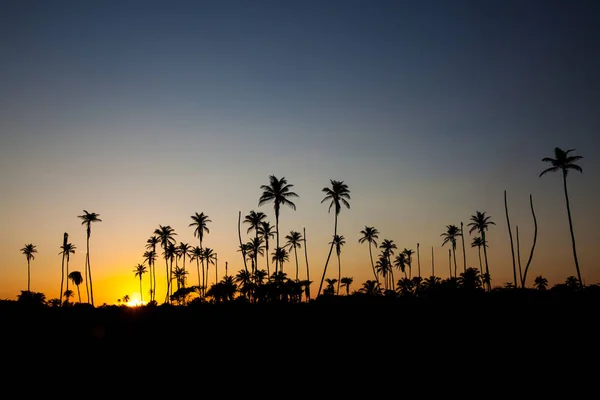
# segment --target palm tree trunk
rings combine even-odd
[[[374,264],[372,254],[372,242],[369,242],[369,251],[372,268],[375,279],[379,288],[380,284],[376,270],[374,266]]]
[[[93,307],[94,305],[93,286],[92,281],[91,264],[89,254],[89,236],[88,234],[87,242],[88,264],[89,284],[91,303]]]
[[[435,268],[434,253],[434,249],[432,245],[432,248],[432,276],[435,277]]]
[[[341,261],[339,253],[337,256],[338,260],[338,274],[337,291],[337,295],[339,295],[340,284],[341,280]]]
[[[417,251],[418,269],[418,276],[420,279],[421,275],[421,267],[420,260],[419,243],[417,243]]]
[[[453,253],[454,265],[454,276],[456,279],[457,275],[457,266],[455,250],[455,246],[453,246],[452,253]]]
[[[481,232],[483,251],[484,249],[484,256],[485,262],[486,272],[488,279],[488,291],[491,291],[491,276],[489,273],[489,269],[487,253],[486,247],[487,249],[487,244],[485,236],[485,231],[482,230]]]
[[[530,194],[530,204],[534,222],[534,235],[533,242],[529,257],[524,271],[521,284],[523,288],[525,287],[526,277],[529,268],[533,255],[534,249],[536,244],[537,236],[537,222],[533,206],[532,197]]]
[[[461,239],[463,255],[463,272],[466,272],[466,253],[465,249],[464,236],[463,223],[461,220]]]
[[[513,276],[514,280],[515,288],[518,288],[518,285],[516,272],[515,257],[513,241],[512,233],[510,223],[507,202],[506,190],[504,190],[504,197],[505,211],[509,236],[511,247],[512,260],[513,272]],[[520,257],[519,260],[520,262]]]
[[[30,292],[30,261],[29,257],[27,257],[28,271],[28,275],[27,273],[28,278],[28,282],[27,286],[28,288],[28,292]]]
[[[303,228],[303,239],[304,243],[305,259],[306,264],[307,280],[308,284],[306,291],[307,296],[307,300],[311,300],[310,291],[310,285],[309,268],[307,252],[307,248],[306,231],[304,226]],[[268,261],[268,256],[267,258],[267,263]]]
[[[246,273],[248,273],[248,270],[246,261],[246,257],[245,248],[242,241],[241,232],[241,211],[239,211],[238,222],[238,234],[240,249],[242,254],[244,266]]]
[[[452,264],[451,253],[451,249],[449,249],[449,275],[451,279],[452,277]]]
[[[573,254],[580,287],[583,287],[583,283],[580,271],[576,249],[574,233],[573,229],[571,213],[570,208],[570,204],[568,194],[566,176],[566,169],[563,172],[563,179],[565,196],[570,232],[571,237]]]
[[[516,234],[517,254],[517,261],[519,272],[520,281],[522,282],[522,274],[521,265],[520,248],[519,233],[518,229],[518,225],[516,225]],[[515,283],[515,287],[517,287],[516,285]]]
[[[143,298],[142,283],[142,274],[140,274],[140,302],[143,302]]]
[[[330,248],[326,262],[323,272],[318,292],[317,297],[320,295],[322,288],[323,282],[325,278],[327,268],[333,248],[334,242],[334,240],[332,240]],[[334,238],[336,237],[337,233],[337,213],[335,214],[334,223]]]

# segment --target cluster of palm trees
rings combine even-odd
[[[285,243],[281,243],[279,226],[281,206],[286,205],[295,211],[296,207],[292,199],[298,197],[286,179],[270,175],[268,185],[262,185],[258,207],[272,202],[275,216],[275,227],[268,221],[265,213],[253,209],[242,220],[240,211],[238,223],[239,248],[245,267],[234,276],[229,274],[227,261],[223,280],[218,279],[218,257],[214,249],[204,246],[204,236],[210,232],[208,225],[211,221],[205,213],[193,213],[190,225],[199,241],[197,246],[175,240],[176,233],[170,225],[159,225],[147,241],[142,263],[137,264],[133,271],[140,284],[140,294],[142,294],[142,275],[149,273],[150,301],[156,303],[156,262],[160,245],[165,264],[166,288],[164,303],[185,300],[190,293],[196,292],[201,300],[210,297],[217,299],[231,299],[236,291],[250,299],[272,298],[301,301],[303,293],[307,301],[311,299],[310,287],[311,283],[306,242],[306,232],[292,230],[284,237]],[[394,241],[386,238],[378,246],[379,232],[374,226],[366,226],[360,233],[359,243],[367,243],[374,280],[369,280],[363,284],[362,292],[406,290],[410,282],[421,284],[420,246],[417,242],[417,250],[406,248],[396,254],[398,247]],[[467,267],[464,238],[464,225],[448,224],[442,235],[442,246],[449,244],[449,278],[471,281],[470,276],[477,275],[487,290],[491,290],[491,279],[487,254],[486,231],[495,224],[485,212],[475,211],[467,225],[469,234],[477,232],[470,245],[478,248],[479,270]],[[346,243],[344,236],[338,233],[338,218],[343,207],[350,209],[350,190],[345,182],[331,179],[330,186],[321,189],[326,194],[320,203],[329,202],[328,212],[334,211],[333,237],[324,266],[317,294],[340,294],[340,285],[349,293],[353,278],[341,276],[341,249]],[[94,302],[90,256],[91,223],[100,222],[99,214],[84,210],[84,214],[78,216],[86,227],[86,261],[83,278],[79,271],[69,272],[69,256],[75,253],[76,247],[68,241],[69,235],[65,232],[60,254],[62,255],[61,296],[67,299],[74,294],[69,289],[69,280],[76,285],[80,301],[79,285],[85,281],[87,302],[93,306]],[[570,155],[574,149],[564,150],[557,147],[554,151],[554,158],[546,157],[541,160],[552,165],[540,173],[540,177],[548,172],[562,171],[565,196],[578,284],[583,286],[576,250],[566,179],[569,170],[583,171],[575,162],[583,157]],[[28,293],[30,290],[30,264],[35,258],[36,246],[30,243],[20,249],[27,259],[28,277]],[[186,260],[196,263],[197,285],[188,286]],[[337,278],[326,278],[328,266],[335,247],[338,263]],[[298,251],[304,247],[306,266],[306,279],[299,279],[299,266]],[[463,258],[463,271],[459,275],[457,270],[456,249],[459,237],[461,239]],[[288,278],[283,268],[292,253],[295,261],[294,279]],[[241,222],[249,225],[245,233],[253,235],[247,242],[242,241]],[[215,283],[208,288],[209,266],[215,269]],[[418,272],[416,277],[412,277],[412,264],[415,253],[417,257]],[[394,266],[405,276],[396,282],[393,271]],[[432,267],[430,279],[436,280],[432,246]],[[373,247],[382,249],[375,262],[373,256]],[[539,275],[535,283],[538,287],[547,285]],[[262,255],[265,259],[266,270],[259,267],[259,260]],[[270,254],[270,241],[275,237],[275,246]],[[270,271],[269,256],[274,264],[274,272]],[[66,291],[62,290],[67,275]]]

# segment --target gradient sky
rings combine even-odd
[[[146,241],[160,224],[173,226],[177,240],[196,245],[190,216],[203,211],[212,221],[203,243],[218,253],[218,276],[243,269],[237,233],[238,212],[261,211],[275,224],[272,204],[257,207],[261,189],[271,175],[286,178],[298,195],[295,211],[285,206],[280,215],[281,235],[306,229],[311,278],[317,291],[333,233],[334,216],[320,200],[331,179],[345,181],[351,192],[351,207],[340,212],[338,232],[347,239],[341,255],[342,276],[354,277],[353,290],[372,277],[367,244],[358,244],[359,232],[367,225],[379,229],[379,240],[390,239],[402,248],[419,249],[422,276],[430,276],[434,251],[436,276],[448,277],[448,245],[441,247],[446,225],[465,223],[477,211],[485,211],[496,224],[488,231],[490,271],[494,287],[512,281],[512,265],[503,194],[506,189],[513,233],[518,225],[523,268],[533,240],[533,220],[528,202],[531,194],[539,227],[537,243],[527,282],[542,274],[552,286],[575,274],[561,174],[539,176],[554,148],[574,149],[584,173],[570,173],[568,183],[582,275],[586,284],[600,283],[598,240],[600,189],[600,34],[597,25],[600,9],[596,1],[116,1],[11,1],[0,4],[0,183],[3,191],[0,200],[0,298],[13,299],[27,287],[27,263],[19,248],[33,242],[39,250],[31,268],[31,290],[45,293],[48,299],[59,296],[63,232],[77,248],[69,269],[84,271],[86,232],[77,216],[85,210],[98,213],[103,221],[92,225],[91,252],[95,304],[112,304],[125,295],[138,299],[139,283],[132,269],[143,260]],[[473,236],[466,234],[467,266],[478,267],[477,251],[469,246]],[[332,257],[326,277],[337,278],[337,260]],[[294,278],[294,256],[283,268]],[[192,269],[187,282],[194,285],[198,278]],[[163,299],[165,289],[157,286],[157,299]],[[460,272],[463,253],[456,253]],[[160,284],[165,273],[158,267]]]

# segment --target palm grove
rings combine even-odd
[[[245,266],[234,275],[229,274],[227,261],[223,277],[219,280],[218,254],[214,249],[205,245],[205,238],[210,232],[210,217],[202,212],[193,214],[189,225],[198,241],[195,245],[176,240],[177,233],[170,225],[159,225],[145,243],[143,262],[136,264],[133,270],[144,303],[144,275],[148,275],[147,286],[148,302],[185,305],[191,302],[223,302],[237,300],[252,302],[299,302],[311,300],[311,285],[306,233],[293,230],[284,235],[279,229],[282,206],[297,210],[293,199],[299,197],[285,177],[270,175],[268,184],[262,185],[258,206],[272,204],[275,218],[273,226],[265,212],[252,210],[242,219],[242,212],[238,216],[238,231],[239,251]],[[401,251],[393,239],[383,238],[379,241],[379,232],[375,226],[366,226],[359,233],[358,243],[367,245],[373,279],[366,280],[352,295],[393,297],[422,295],[438,288],[463,288],[492,291],[492,276],[488,261],[486,232],[496,224],[486,212],[476,211],[467,223],[468,233],[475,235],[469,245],[478,250],[479,268],[467,267],[463,222],[447,225],[441,235],[441,246],[448,245],[448,279],[442,279],[436,275],[432,248],[431,275],[423,279],[420,258],[420,243],[414,249],[405,247]],[[341,263],[342,248],[346,243],[346,238],[338,233],[338,221],[343,208],[350,209],[351,191],[343,181],[330,179],[330,185],[322,189],[324,196],[320,203],[328,203],[328,212],[333,215],[333,235],[322,271],[316,296],[350,295],[353,277],[343,277]],[[92,224],[102,221],[99,214],[85,210],[78,216],[86,230],[86,252],[83,276],[80,271],[69,271],[70,256],[76,252],[76,246],[69,241],[69,234],[65,232],[60,250],[61,264],[60,296],[47,302],[53,306],[71,305],[70,299],[76,294],[69,287],[69,282],[76,286],[78,303],[83,303],[80,288],[81,283],[85,286],[85,303],[94,306],[94,297],[90,251],[91,231]],[[550,172],[561,172],[576,275],[567,277],[567,284],[576,288],[584,287],[579,265],[567,186],[568,171],[583,171],[576,162],[583,158],[571,154],[575,149],[564,150],[557,147],[554,151],[554,157],[546,157],[541,160],[551,165],[540,173],[540,177]],[[27,290],[20,293],[19,300],[29,298],[45,303],[45,294],[30,291],[31,264],[37,252],[36,246],[30,242],[19,249],[27,261]],[[513,255],[514,282],[505,284],[510,288],[526,288],[526,272],[534,252],[532,248],[524,273],[519,262],[518,280],[508,208],[506,214]],[[164,297],[156,298],[157,267],[163,268],[166,290]],[[334,249],[337,262],[334,277],[326,278]],[[548,281],[540,275],[535,278],[533,287],[545,290]],[[462,272],[459,273],[456,252],[459,240],[462,251]],[[196,280],[195,285],[188,285],[188,274],[195,268]],[[241,224],[247,224],[246,232],[251,239],[242,241]],[[304,266],[300,267],[298,251],[304,249]],[[285,272],[292,257],[293,272]],[[214,276],[214,283],[209,285],[210,276]],[[394,274],[397,271],[401,274],[397,280]],[[413,275],[413,266],[418,269]]]

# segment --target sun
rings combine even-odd
[[[146,305],[147,302],[138,300],[136,299],[137,300],[132,300],[126,303],[126,306],[131,307],[137,307],[141,306]]]

